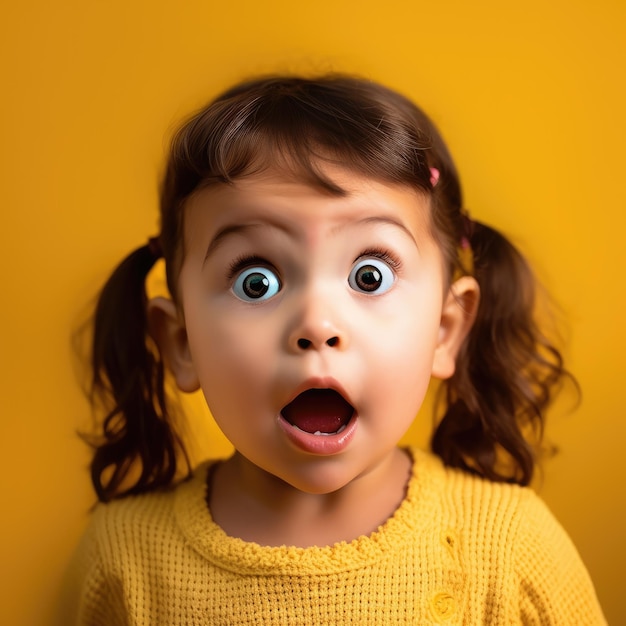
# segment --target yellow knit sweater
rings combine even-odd
[[[592,625],[605,623],[590,579],[571,541],[544,505],[530,489],[488,482],[444,467],[437,457],[415,450],[413,470],[406,498],[392,517],[372,535],[325,548],[265,547],[227,536],[213,521],[205,502],[208,463],[199,468],[192,479],[168,493],[154,493],[98,506],[81,547],[81,590],[78,596],[77,623],[91,626],[142,625],[250,625],[491,624]]]

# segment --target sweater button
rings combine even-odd
[[[434,618],[439,622],[443,622],[452,619],[457,612],[457,604],[455,598],[450,594],[446,592],[440,592],[433,596],[431,600],[431,610]]]

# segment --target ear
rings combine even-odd
[[[457,355],[474,322],[478,308],[480,293],[478,283],[473,277],[465,276],[460,278],[452,284],[449,290],[443,307],[439,333],[439,341],[435,352],[432,371],[432,375],[437,378],[444,379],[450,378],[454,374]]]
[[[190,353],[186,329],[182,316],[173,301],[164,297],[156,297],[149,301],[147,310],[149,333],[156,343],[167,368],[174,374],[177,385],[181,391],[188,392],[196,391],[200,385]]]

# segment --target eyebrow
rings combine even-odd
[[[385,224],[395,226],[401,230],[409,237],[416,247],[419,247],[414,236],[408,228],[400,221],[392,217],[386,216],[370,216],[358,220],[353,223],[360,224]]]
[[[227,225],[218,230],[217,232],[211,240],[209,244],[204,259],[204,263],[213,254],[228,237],[236,234],[240,234],[266,225],[267,224],[251,222],[253,223],[233,224]]]
[[[246,232],[269,225],[284,231],[288,231],[288,228],[273,221],[266,223],[253,222],[249,223],[227,225],[218,230],[209,243],[203,262],[205,262],[220,246],[227,238],[233,235],[246,233]],[[349,224],[382,224],[391,225],[401,230],[409,237],[416,247],[419,247],[415,238],[409,229],[400,221],[392,217],[382,216],[372,216],[359,219],[354,222],[350,220],[337,226],[334,230],[339,230]]]

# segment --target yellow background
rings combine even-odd
[[[537,487],[574,539],[593,577],[610,622],[623,620],[625,428],[623,366],[626,291],[621,283],[626,243],[624,148],[626,144],[624,81],[626,4],[620,0],[529,0],[521,4],[487,0],[307,2],[115,0],[5,2],[0,26],[2,157],[0,408],[1,541],[0,624],[15,625],[51,624],[58,609],[62,572],[84,526],[92,499],[86,471],[87,453],[73,432],[88,423],[89,411],[77,384],[83,372],[71,357],[70,336],[84,318],[96,290],[116,262],[156,231],[156,185],[167,135],[176,121],[235,80],[260,72],[345,70],[378,79],[414,97],[433,117],[447,138],[464,178],[467,205],[474,215],[513,235],[561,306],[570,363],[583,387],[583,404],[573,412],[567,398],[552,413],[548,435],[561,449]],[[221,441],[215,444],[197,443],[194,454],[225,451]],[[430,417],[424,413],[413,437],[423,438]],[[191,429],[201,438],[208,429],[197,419]]]

